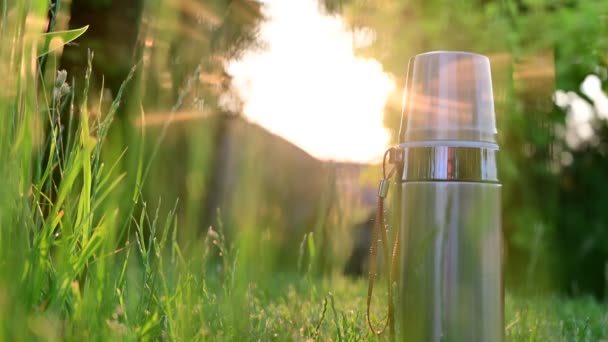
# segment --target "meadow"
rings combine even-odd
[[[144,196],[146,187],[154,188],[159,180],[153,177],[156,158],[167,158],[162,149],[171,120],[166,121],[156,134],[150,134],[142,126],[132,129],[130,139],[113,139],[112,126],[118,124],[116,115],[129,92],[127,86],[138,68],[137,64],[109,105],[103,107],[103,93],[91,95],[89,80],[93,71],[90,60],[84,84],[74,84],[69,75],[56,70],[56,53],[65,44],[78,38],[85,30],[40,34],[47,8],[45,1],[20,2],[8,11],[5,1],[0,33],[0,111],[0,285],[0,340],[10,341],[33,340],[251,340],[326,340],[345,341],[376,340],[365,322],[366,281],[343,276],[339,266],[319,273],[322,245],[317,233],[299,237],[298,259],[291,269],[275,269],[276,246],[256,229],[242,229],[227,235],[220,211],[214,224],[194,237],[192,232],[182,232],[177,208],[193,204],[171,196]],[[512,293],[507,289],[505,301],[505,335],[508,341],[599,341],[608,339],[608,305],[589,297],[570,298],[554,295],[529,296]],[[385,292],[377,290],[373,315],[376,320],[385,316]],[[255,206],[255,188],[245,198],[249,208]],[[42,59],[46,59],[45,71],[40,68]],[[187,96],[188,88],[184,86],[182,95]]]

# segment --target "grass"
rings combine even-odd
[[[34,67],[37,55],[31,47],[38,45],[41,18],[46,14],[46,1],[17,2],[9,8],[3,1],[0,47],[0,66],[4,76],[0,93],[1,122],[0,129],[0,176],[3,182],[0,192],[0,340],[244,340],[374,340],[365,323],[366,283],[362,280],[349,280],[335,273],[322,277],[314,273],[318,251],[313,234],[303,240],[297,265],[292,272],[278,272],[270,267],[274,253],[261,234],[245,230],[226,242],[223,224],[219,221],[200,239],[181,242],[174,201],[171,210],[161,210],[161,201],[151,204],[142,195],[151,160],[145,156],[145,131],[139,131],[134,138],[135,143],[111,144],[106,138],[121,100],[121,91],[107,110],[88,102],[88,81],[78,88],[62,73],[44,76]],[[595,341],[608,338],[608,308],[590,299],[526,298],[506,296],[506,335],[509,340],[552,341],[572,340]],[[381,304],[375,307],[375,318],[383,317],[384,311]],[[59,123],[62,115],[72,118],[66,126]],[[150,143],[155,152],[162,141],[158,138]],[[81,91],[81,102],[74,101],[76,91]]]
[[[608,306],[600,304],[592,298],[567,299],[555,297],[526,298],[507,296],[505,305],[506,321],[506,335],[508,340],[519,341],[599,341],[608,340]]]

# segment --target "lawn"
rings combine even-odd
[[[18,320],[4,309],[2,313],[3,335],[7,340],[38,338],[42,340],[81,339],[104,340],[117,338],[123,340],[155,339],[176,340],[323,340],[347,341],[376,340],[366,325],[365,314],[366,283],[363,279],[354,280],[338,276],[319,278],[293,274],[275,274],[270,278],[253,281],[241,286],[229,281],[222,286],[218,277],[205,281],[205,274],[179,274],[180,284],[165,294],[150,291],[161,275],[152,276],[146,285],[132,278],[123,289],[110,294],[91,283],[83,295],[77,285],[72,284],[71,291],[74,295],[62,310],[46,310],[35,306],[23,313],[26,320]],[[601,341],[608,338],[608,307],[590,298],[572,299],[549,297],[531,299],[507,295],[505,301],[506,341]],[[384,310],[378,304],[373,312],[377,319],[383,317]],[[6,290],[4,292],[2,307],[7,308]],[[108,299],[99,302],[100,294]]]

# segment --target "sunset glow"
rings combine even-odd
[[[353,35],[346,28],[341,18],[320,13],[318,2],[311,0],[267,0],[265,12],[269,20],[262,25],[260,34],[267,47],[260,51],[252,51],[227,67],[233,78],[234,84],[244,101],[244,114],[248,119],[289,140],[317,158],[332,160],[365,162],[377,159],[383,152],[389,141],[389,134],[382,124],[384,104],[394,85],[391,76],[383,71],[382,66],[375,60],[356,57],[353,50]]]

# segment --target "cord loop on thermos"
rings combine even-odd
[[[371,303],[375,278],[377,270],[377,263],[378,241],[380,238],[380,234],[383,234],[381,238],[385,262],[388,263],[389,257],[388,235],[384,225],[384,200],[388,193],[391,179],[397,168],[393,166],[387,175],[386,171],[387,157],[390,164],[397,164],[403,162],[403,151],[399,148],[391,147],[384,154],[382,166],[382,178],[380,181],[378,191],[378,203],[370,251],[370,260],[368,284],[367,309],[367,319],[369,327],[375,334],[380,335],[389,327],[390,334],[394,336],[394,310],[392,277],[396,268],[398,244],[399,242],[399,230],[395,228],[395,233],[394,242],[390,267],[386,267],[388,291],[388,316],[381,329],[374,327],[371,318]]]

